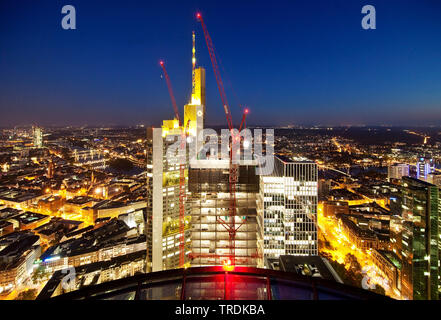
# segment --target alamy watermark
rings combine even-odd
[[[265,129],[265,136],[262,129],[243,129],[240,133],[237,129],[231,130],[222,128],[220,137],[214,129],[207,128],[200,131],[197,137],[184,135],[168,135],[165,139],[171,144],[167,147],[166,156],[169,164],[186,164],[187,160],[191,162],[199,160],[226,160],[231,161],[235,165],[252,163],[256,165],[256,175],[269,175],[273,173],[274,163],[274,129]],[[158,127],[153,130],[163,130]]]
[[[362,28],[366,30],[371,29],[376,29],[376,10],[374,6],[372,5],[366,5],[362,7],[361,13],[366,15],[362,18],[361,23]]]
[[[372,279],[368,274],[368,270],[367,268],[363,268],[362,271],[363,277],[361,283],[362,288],[366,290],[375,290],[376,288],[376,286]]]
[[[73,267],[69,267],[62,270],[61,271],[62,274],[65,274],[61,281],[61,285],[64,290],[69,292],[75,290],[76,274],[75,268]]]
[[[72,5],[64,5],[62,8],[61,13],[64,14],[61,21],[61,25],[64,30],[76,30],[76,8]],[[372,5],[364,5],[361,10],[361,14],[365,14],[361,21],[361,25],[364,30],[376,29],[376,8]]]
[[[76,10],[74,6],[72,5],[66,5],[62,7],[61,13],[66,15],[62,17],[61,24],[61,25],[64,30],[68,30],[71,29],[75,30],[76,28]]]

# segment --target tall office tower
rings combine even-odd
[[[230,206],[229,160],[222,160],[198,160],[190,162],[189,177],[189,185],[192,221],[191,226],[191,266],[202,266],[223,265],[230,257],[230,236],[227,229],[233,222],[229,212]],[[235,265],[239,266],[262,267],[263,263],[262,228],[257,215],[256,204],[259,187],[259,179],[256,173],[256,162],[252,160],[240,162],[239,168],[238,181],[236,185],[236,215],[234,221],[237,231],[234,242]]]
[[[180,209],[179,205],[180,177],[180,168],[178,155],[171,156],[167,151],[171,145],[173,145],[181,135],[181,129],[176,120],[165,120],[161,129],[149,129],[147,142],[147,225],[146,231],[147,241],[147,271],[158,271],[171,269],[179,267],[180,241]],[[188,228],[189,218],[185,217],[186,228],[185,229],[185,239],[189,240],[190,233]],[[187,177],[188,166],[186,164],[185,173]],[[185,211],[188,212],[188,204]]]
[[[434,171],[434,162],[432,157],[427,155],[425,156],[421,156],[418,160],[416,167],[417,171],[417,179],[426,180],[429,174]]]
[[[147,271],[157,271],[171,269],[179,267],[180,249],[180,173],[179,154],[171,155],[167,152],[173,147],[179,146],[178,140],[181,136],[182,132],[188,124],[185,171],[185,183],[186,193],[188,193],[188,162],[190,157],[194,155],[193,150],[199,150],[202,142],[198,140],[200,132],[204,129],[205,107],[205,69],[196,67],[195,44],[195,37],[193,32],[192,83],[192,91],[190,103],[184,106],[184,121],[181,127],[178,119],[164,120],[161,129],[149,129],[147,135],[148,139],[147,152],[147,226],[146,230],[147,240]],[[189,202],[185,201],[185,264],[189,263],[190,243],[191,245],[190,230]]]
[[[404,176],[409,176],[409,165],[400,163],[396,164],[395,164],[388,166],[388,178],[390,182],[391,180],[392,179],[400,179]]]
[[[401,260],[400,282],[398,286],[404,299],[425,300],[437,300],[439,296],[439,267],[440,262],[439,233],[441,210],[439,198],[440,194],[438,187],[421,180],[408,177],[403,177],[400,190],[391,200],[391,218],[390,227],[392,248],[394,252]]]
[[[260,205],[259,210],[264,222],[264,252],[265,258],[277,258],[281,255],[296,255],[311,256],[318,255],[317,228],[318,174],[316,163],[303,159],[292,159],[276,155],[273,174],[260,177]]]
[[[43,146],[43,133],[42,128],[34,126],[33,129],[33,144],[35,148],[42,148]]]

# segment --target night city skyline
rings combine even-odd
[[[1,127],[36,124],[43,126],[80,125],[158,125],[161,119],[172,116],[168,94],[158,61],[165,59],[180,110],[189,98],[191,73],[191,31],[196,31],[197,64],[207,69],[207,124],[221,125],[222,109],[202,31],[194,16],[198,10],[204,14],[220,57],[225,85],[235,119],[239,119],[239,104],[250,107],[249,124],[270,126],[301,125],[439,125],[441,121],[441,64],[440,19],[441,5],[435,1],[371,1],[377,12],[377,29],[364,31],[360,26],[362,2],[358,1],[275,1],[270,8],[261,2],[244,1],[237,3],[190,1],[158,4],[140,1],[125,1],[122,8],[119,1],[70,1],[77,9],[77,30],[63,30],[60,25],[62,4],[56,2],[4,1],[0,4],[0,28],[8,32],[0,32],[0,93]]]
[[[154,1],[136,0],[0,0],[0,302],[14,300],[55,301],[49,306],[14,309],[23,318],[22,311],[62,317],[72,310],[86,314],[84,307],[67,308],[57,302],[103,300],[132,318],[159,312],[164,319],[212,318],[234,315],[244,318],[281,319],[298,315],[298,302],[315,301],[304,308],[311,316],[321,309],[328,318],[333,306],[315,307],[323,300],[349,300],[354,312],[345,306],[340,313],[354,317],[369,312],[372,319],[388,310],[405,312],[404,303],[397,307],[383,308],[388,301],[441,300],[441,26],[441,0],[224,0]],[[97,307],[101,319],[113,309]],[[120,309],[117,301],[138,301]],[[363,309],[355,301],[373,303]],[[138,304],[143,312],[132,311]]]

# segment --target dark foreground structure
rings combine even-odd
[[[246,267],[202,267],[183,269],[177,269],[138,275],[86,287],[79,290],[55,296],[54,294],[61,284],[47,285],[38,296],[37,300],[72,300],[87,299],[110,300],[389,300],[389,298],[361,289],[349,286],[333,281],[288,272]]]

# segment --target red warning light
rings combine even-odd
[[[201,15],[198,11],[198,13],[196,13],[196,17],[197,19],[201,19]]]
[[[228,259],[223,262],[223,269],[226,271],[233,271],[235,267],[231,264],[231,260],[229,259]]]
[[[244,112],[246,114],[250,113],[249,112],[249,109],[245,109]]]
[[[158,63],[162,66],[164,65],[164,62],[162,60]]]

